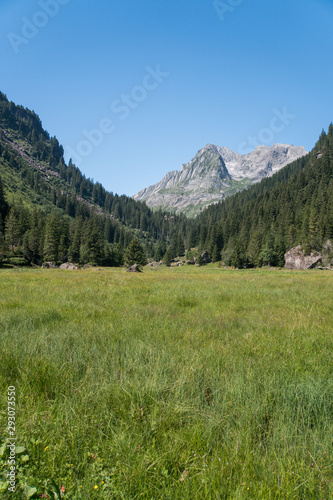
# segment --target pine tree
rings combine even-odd
[[[58,251],[58,255],[59,261],[64,262],[68,261],[69,238],[69,225],[67,219],[66,219],[62,221],[61,233]]]
[[[236,268],[243,269],[246,265],[246,260],[244,248],[242,244],[239,240],[237,240],[232,254],[230,260],[230,265]]]
[[[124,262],[124,251],[121,245],[118,243],[115,248],[114,251],[115,263],[116,267],[120,267],[123,266]]]
[[[147,219],[145,214],[143,213],[141,213],[140,220],[140,228],[142,231],[146,231],[147,229]]]
[[[104,237],[107,242],[112,243],[114,242],[114,234],[115,232],[113,224],[109,218],[107,218],[105,223],[104,232]]]
[[[318,250],[321,248],[321,244],[319,234],[319,217],[317,212],[315,208],[312,208],[310,214],[309,222],[308,235],[308,241],[311,248],[311,249],[315,249]]]
[[[250,238],[250,239],[247,251],[247,256],[248,256],[251,267],[259,265],[258,264],[259,257],[261,250],[262,238],[259,229],[255,229],[257,230],[254,230]]]
[[[171,259],[171,261],[175,258],[177,257],[177,247],[178,239],[177,234],[174,234],[172,238],[171,243],[167,249],[168,255]]]
[[[127,267],[129,267],[135,264],[136,264],[140,267],[142,267],[146,265],[147,261],[144,251],[143,247],[142,246],[137,239],[138,238],[133,238],[132,242],[130,244],[127,248],[125,252],[124,258],[124,262]]]
[[[23,240],[23,247],[24,257],[30,262],[38,263],[42,257],[42,231],[43,221],[42,216],[37,209],[34,209],[30,217],[30,229],[25,232]]]
[[[0,266],[5,254],[5,244],[4,235],[2,230],[2,226],[1,215],[0,218]]]
[[[198,233],[197,227],[193,227],[195,228],[192,228],[189,235],[187,248],[188,250],[197,246],[199,242]]]
[[[20,237],[20,227],[17,212],[14,206],[10,211],[5,224],[5,240],[7,244],[11,247],[11,251],[13,252],[15,247],[19,245]]]
[[[212,256],[212,262],[214,262],[214,263],[219,261],[221,257],[220,250],[219,252],[218,246],[219,245],[215,244],[213,249]]]
[[[166,248],[164,242],[159,242],[156,248],[154,255],[154,260],[158,262],[159,261],[162,259],[166,252]]]
[[[259,256],[258,263],[261,267],[262,265],[266,266],[273,266],[277,265],[277,254],[274,247],[274,242],[271,234],[268,234],[263,248]]]
[[[61,235],[61,220],[59,215],[55,212],[47,218],[45,230],[44,253],[44,261],[50,261],[56,263],[59,261],[59,246]]]
[[[177,256],[184,256],[185,254],[184,236],[180,233],[178,235],[177,241],[176,252]]]
[[[84,263],[89,263],[93,265],[101,265],[104,258],[104,243],[103,236],[101,231],[100,222],[97,215],[93,215],[85,224],[84,235],[84,244],[83,251],[81,254],[81,261],[83,258]]]
[[[3,186],[1,178],[0,179],[0,218],[2,219],[2,223],[3,223],[9,211],[9,208],[7,203],[5,197]]]
[[[163,258],[163,263],[168,267],[170,267],[172,260],[173,262],[174,256],[174,252],[171,245],[170,245],[167,250]]]
[[[75,221],[75,222],[72,226],[72,234],[73,234],[69,249],[69,260],[76,263],[80,261],[80,251],[82,232],[83,224],[83,220],[82,216],[79,216]]]

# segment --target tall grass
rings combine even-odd
[[[332,498],[332,458],[333,408],[332,350],[333,328],[332,276],[326,272],[301,272],[261,270],[228,271],[210,267],[148,270],[138,275],[115,270],[62,271],[58,270],[2,271],[0,275],[1,395],[1,445],[7,437],[6,395],[9,384],[18,388],[17,437],[30,459],[24,462],[19,461],[19,483],[37,487],[36,499],[51,478],[65,489],[65,498],[73,500],[100,499],[325,499]],[[2,472],[6,469],[5,454],[1,462]]]

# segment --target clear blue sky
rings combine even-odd
[[[287,143],[312,148],[321,131],[333,121],[332,93],[333,1],[327,0],[221,0],[217,9],[212,0],[0,0],[0,59],[1,63],[0,88],[12,101],[34,110],[41,118],[44,126],[65,148],[67,161],[71,152],[82,151],[80,168],[87,176],[101,182],[109,191],[130,195],[160,180],[167,171],[176,170],[189,161],[206,142],[229,147],[239,152],[252,149],[248,141],[268,144]],[[84,133],[101,127],[103,131],[87,138]],[[284,111],[283,120],[274,116]],[[161,75],[150,76],[159,68]]]

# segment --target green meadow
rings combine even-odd
[[[1,388],[0,497],[6,499],[44,498],[77,500],[112,499],[137,500],[152,499],[246,499],[333,499],[332,470],[333,404],[332,354],[333,324],[332,273],[324,271],[252,270],[224,270],[212,264],[204,267],[145,269],[143,274],[131,274],[119,269],[93,269],[73,271],[9,269],[0,271],[0,384]],[[16,392],[16,493],[8,492],[6,473],[8,469],[8,428],[7,389],[13,386]]]

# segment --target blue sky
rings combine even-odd
[[[0,0],[0,89],[10,100],[34,110],[41,117],[44,127],[64,145],[67,161],[71,155],[85,174],[115,193],[131,195],[161,179],[167,171],[181,169],[181,164],[187,162],[207,143],[225,146],[242,153],[250,151],[257,144],[287,143],[312,148],[321,131],[333,121],[332,96],[333,69],[332,58],[333,0],[222,0],[215,3],[211,0],[114,0]]]

